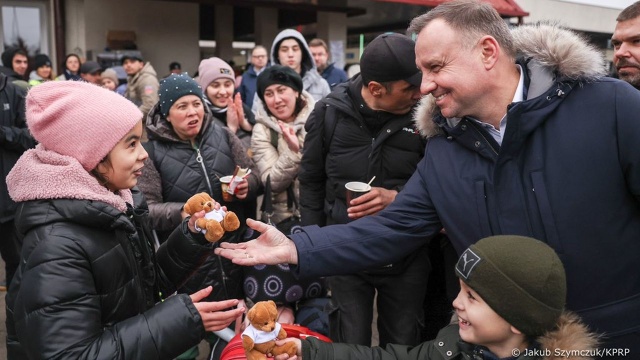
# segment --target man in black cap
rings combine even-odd
[[[347,82],[337,85],[329,95],[317,103],[306,124],[307,132],[299,177],[302,221],[307,225],[342,224],[380,211],[392,202],[416,168],[424,153],[425,140],[420,137],[412,122],[412,111],[421,97],[419,90],[421,75],[415,64],[414,42],[402,34],[385,34],[377,37],[365,49],[361,59],[361,73]],[[329,281],[332,292],[330,323],[330,337],[335,341],[366,345],[370,345],[374,295],[378,291],[378,325],[381,345],[392,343],[414,345],[420,342],[420,332],[429,263],[415,253],[396,262],[352,275],[331,277]],[[374,177],[371,191],[347,203],[344,184],[351,181],[368,182]]]
[[[94,61],[86,61],[81,65],[79,70],[80,76],[84,81],[95,84],[101,86],[101,75],[104,69],[102,67],[98,62]]]
[[[135,103],[143,113],[145,118],[150,109],[158,102],[158,95],[159,83],[156,72],[149,61],[145,63],[139,55],[135,55],[127,54],[121,58],[123,68],[127,74],[127,89],[125,93],[125,97]]]

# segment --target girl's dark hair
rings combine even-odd
[[[109,178],[104,174],[98,171],[98,167],[93,168],[90,172],[98,181],[101,185],[106,187],[109,181]],[[103,164],[110,167],[112,165],[108,156],[106,157],[99,162],[99,164]]]
[[[66,63],[67,61],[70,57],[74,57],[77,58],[78,61],[81,66],[82,62],[79,56],[79,55],[73,53],[69,53],[71,54],[66,55],[65,60],[63,64],[64,71],[65,70],[69,70],[67,67]],[[79,73],[79,70],[78,71]]]

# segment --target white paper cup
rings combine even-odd
[[[351,200],[352,200],[367,193],[371,190],[371,186],[366,183],[362,182],[349,182],[345,184],[346,192],[346,204],[349,208]]]
[[[220,178],[221,185],[222,197],[225,202],[229,202],[232,201],[233,197],[233,193],[229,192],[229,185],[233,176],[232,175],[228,175]]]

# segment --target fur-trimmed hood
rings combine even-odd
[[[599,344],[599,340],[597,334],[590,332],[587,326],[583,323],[578,315],[572,312],[564,310],[558,320],[556,328],[534,339],[538,344],[537,349],[541,353],[550,354],[542,356],[541,360],[556,360],[560,359],[573,360],[590,360],[594,358],[595,352]],[[451,320],[451,324],[457,324],[458,318],[455,313]]]
[[[599,343],[597,335],[590,332],[587,326],[581,320],[579,316],[574,313],[568,311],[564,311],[558,321],[558,325],[557,329],[550,331],[535,340],[540,344],[540,349],[544,350],[546,349],[550,350],[550,356],[546,356],[542,359],[548,360],[557,359],[587,360],[593,358],[594,352],[597,348]],[[580,350],[587,350],[581,354]],[[578,357],[576,354],[583,355]],[[573,351],[573,353],[568,352]]]
[[[578,34],[554,24],[541,23],[534,25],[528,25],[515,28],[512,32],[515,47],[518,51],[517,58],[522,58],[529,61],[527,67],[530,73],[531,81],[529,88],[529,99],[538,96],[551,87],[556,79],[584,82],[590,82],[606,75],[605,61],[602,53],[583,39]],[[423,136],[430,137],[443,133],[442,129],[434,123],[433,118],[439,114],[439,110],[432,95],[423,96],[414,118],[417,127]]]

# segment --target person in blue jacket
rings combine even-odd
[[[267,53],[267,49],[261,45],[256,45],[251,52],[251,62],[246,71],[242,75],[242,79],[237,91],[240,93],[243,103],[250,108],[253,104],[257,89],[257,78],[260,73],[269,66],[269,57]]]
[[[416,117],[419,127],[429,138],[425,154],[416,171],[392,204],[375,216],[369,216],[347,224],[321,228],[310,226],[288,239],[265,225],[249,221],[249,226],[263,233],[256,241],[238,246],[227,245],[216,251],[242,265],[283,262],[299,265],[294,271],[301,277],[352,273],[396,260],[414,251],[444,227],[458,255],[477,239],[492,235],[510,234],[534,237],[550,245],[561,257],[567,272],[567,309],[578,313],[592,330],[603,334],[604,348],[629,348],[634,359],[640,355],[640,278],[637,274],[640,248],[640,93],[628,83],[607,77],[601,53],[571,32],[551,25],[523,26],[510,31],[496,11],[488,4],[468,0],[447,2],[414,19],[409,30],[417,34],[416,61],[423,74],[421,91],[425,96]]]
[[[335,63],[329,63],[330,53],[329,49],[325,41],[321,39],[316,38],[309,41],[309,49],[316,63],[317,69],[320,74],[328,83],[332,91],[338,84],[345,82],[348,78],[346,72],[339,68],[335,67]]]

